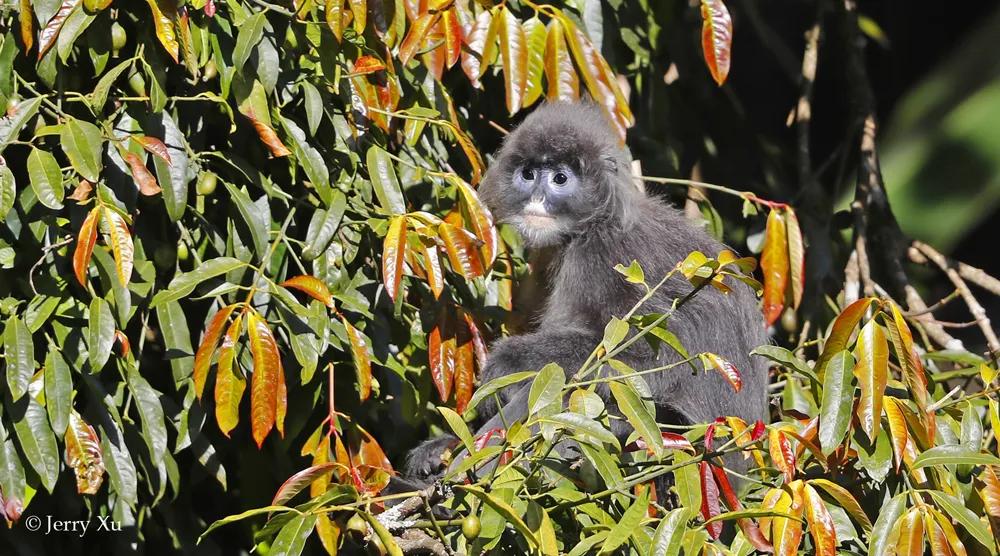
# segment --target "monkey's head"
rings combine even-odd
[[[621,225],[628,219],[629,206],[641,193],[630,181],[627,154],[598,106],[588,103],[549,103],[535,110],[507,137],[479,187],[479,193],[498,221],[515,225],[529,247],[545,247],[563,243],[597,224]]]

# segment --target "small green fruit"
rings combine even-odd
[[[360,537],[367,535],[369,526],[366,520],[359,514],[355,513],[347,522],[346,527],[348,531]]]
[[[468,540],[473,540],[477,538],[481,531],[481,523],[479,518],[474,515],[470,515],[462,520],[462,535]]]
[[[127,34],[124,28],[116,21],[112,24],[111,31],[112,48],[114,52],[121,50],[125,45],[127,41]]]
[[[215,191],[217,183],[217,177],[212,171],[204,171],[199,176],[196,186],[196,190],[199,195],[210,195]]]
[[[140,72],[136,71],[129,76],[128,81],[131,90],[138,96],[146,96],[146,85],[144,77]]]
[[[210,59],[204,67],[202,81],[207,82],[215,78],[218,74],[218,66],[214,59]]]
[[[189,257],[189,249],[187,244],[182,241],[177,244],[177,259],[182,262],[187,261]]]

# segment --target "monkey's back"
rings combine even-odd
[[[642,286],[627,283],[613,267],[619,263],[627,266],[634,258],[643,267],[647,283],[654,285],[695,249],[712,258],[726,247],[663,201],[643,195],[631,207],[625,223],[599,224],[569,242],[550,275],[551,292],[541,324],[542,329],[555,325],[580,327],[599,339],[606,324],[612,316],[622,317],[646,292]],[[699,371],[693,375],[690,366],[685,365],[646,376],[658,405],[679,413],[690,422],[705,422],[720,416],[736,415],[749,422],[758,419],[766,420],[767,363],[761,358],[748,355],[753,348],[767,343],[764,321],[755,295],[749,287],[735,280],[728,280],[731,292],[723,293],[711,287],[704,288],[667,320],[666,327],[679,338],[689,354],[708,352],[716,353],[734,364],[743,378],[743,389],[737,394],[719,373]],[[669,312],[675,299],[686,295],[693,288],[682,275],[671,277],[639,310],[639,314]],[[681,359],[671,348],[662,345],[656,353],[642,340],[620,357],[638,371]]]

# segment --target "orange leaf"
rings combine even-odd
[[[24,48],[25,53],[30,51],[34,43],[34,21],[32,13],[31,0],[20,0],[19,14],[19,21],[20,33]]]
[[[63,0],[57,11],[39,32],[39,48],[38,59],[40,60],[51,48],[55,44],[64,23],[71,13],[81,4],[81,0]]]
[[[896,461],[895,469],[898,471],[903,461],[903,457],[908,440],[909,442],[905,418],[900,406],[900,401],[893,397],[889,396],[884,396],[884,408],[891,434],[892,446]]]
[[[87,273],[94,248],[96,244],[97,234],[97,225],[100,212],[98,207],[94,207],[88,214],[83,223],[79,232],[76,246],[73,257],[73,264],[75,275],[78,281],[82,286],[86,287]]]
[[[893,527],[898,533],[898,537],[895,548],[895,554],[898,556],[923,556],[924,534],[922,513],[918,507],[912,508],[897,521]]]
[[[735,392],[739,392],[742,387],[742,381],[741,376],[737,368],[729,361],[713,353],[704,353],[703,356],[706,361],[725,378],[733,388]]]
[[[885,318],[885,323],[898,361],[903,371],[903,376],[914,401],[919,409],[918,416],[923,425],[930,443],[933,443],[936,431],[934,411],[927,411],[929,399],[927,388],[927,380],[922,362],[914,344],[912,334],[902,314],[894,303],[888,302],[893,319]]]
[[[179,60],[179,50],[180,48],[174,27],[174,21],[177,17],[177,8],[175,0],[147,0],[152,13],[157,37],[176,64]]]
[[[527,84],[527,65],[528,61],[527,42],[524,31],[516,17],[504,5],[497,16],[501,19],[499,31],[500,53],[503,66],[507,111],[512,115],[521,108]]]
[[[708,463],[702,460],[699,464],[699,473],[702,496],[701,512],[703,519],[707,521],[712,518],[721,513],[719,501],[719,491]],[[706,530],[713,539],[718,539],[721,534],[723,524],[719,520],[711,523],[706,524]]]
[[[834,522],[822,499],[812,486],[805,484],[803,493],[805,514],[813,541],[813,548],[817,556],[836,556],[837,537]]]
[[[125,156],[125,161],[129,164],[132,174],[141,194],[148,196],[152,196],[161,193],[162,191],[156,179],[146,166],[144,161],[139,156],[129,151]]]
[[[484,275],[483,265],[477,247],[478,239],[465,230],[452,224],[443,223],[438,226],[439,236],[443,241],[453,271],[462,274],[465,278],[470,279]]]
[[[122,356],[128,356],[130,352],[130,343],[127,337],[123,331],[116,329],[114,333],[115,340],[119,343],[119,349]]]
[[[78,494],[96,494],[102,485],[105,467],[99,439],[93,427],[84,420],[74,409],[70,414],[69,423],[64,435],[65,447],[65,462],[73,470],[76,478]]]
[[[169,164],[171,160],[167,146],[159,139],[154,137],[142,135],[132,136],[132,138],[145,150]]]
[[[406,215],[398,215],[391,218],[389,228],[384,240],[383,246],[382,265],[383,282],[390,299],[395,301],[400,292],[405,259],[407,252],[407,237],[408,223]]]
[[[455,357],[455,340],[451,332],[449,314],[443,308],[438,312],[438,317],[428,336],[428,362],[432,379],[442,403],[447,403],[450,397],[454,377]]]
[[[566,38],[571,51],[586,85],[593,99],[601,105],[610,121],[618,132],[620,140],[624,140],[626,128],[632,124],[634,118],[614,73],[583,31],[578,28],[564,15],[560,14],[559,18],[562,25],[566,30]]]
[[[764,277],[763,307],[766,323],[770,326],[780,317],[783,307],[789,271],[788,246],[785,222],[778,210],[772,209],[768,216],[765,233],[765,240],[761,257],[761,266]]]
[[[280,355],[275,338],[268,324],[256,311],[251,309],[248,314],[248,330],[253,361],[253,369],[251,389],[251,417],[252,435],[259,449],[268,434],[276,424],[280,433],[284,427],[280,417],[284,412],[284,406],[279,409],[279,405],[284,405],[283,395],[284,375]]]
[[[793,308],[797,310],[800,305],[804,289],[805,272],[804,274],[805,254],[804,245],[801,230],[795,212],[790,208],[785,208],[782,214],[785,226],[788,249],[788,254],[790,274],[789,279]]]
[[[984,486],[981,492],[983,503],[986,510],[989,515],[995,517],[1000,517],[1000,473],[996,466],[985,466],[980,476]]]
[[[108,242],[111,247],[118,277],[122,285],[127,288],[132,274],[134,263],[134,244],[126,221],[117,211],[104,207],[104,219],[108,226]]]
[[[792,556],[797,554],[800,545],[803,530],[801,520],[785,518],[774,518],[772,526],[772,542],[776,556]],[[780,507],[776,506],[775,510],[800,518],[803,514],[802,481],[794,481],[788,485],[791,494],[789,498],[787,494],[783,497],[788,499],[787,505]]]
[[[452,181],[457,184],[460,193],[462,213],[465,221],[475,234],[477,238],[483,242],[481,249],[485,268],[491,267],[497,254],[497,246],[499,241],[498,234],[492,215],[489,210],[471,187],[463,181],[457,179]]]
[[[858,337],[855,350],[857,362],[854,370],[861,392],[857,412],[857,416],[866,435],[874,442],[879,433],[884,393],[888,376],[888,344],[882,327],[873,318],[863,327]]]
[[[335,309],[335,302],[333,297],[325,283],[315,277],[307,275],[300,275],[288,279],[281,283],[284,287],[296,289],[325,304],[329,309]]]
[[[712,76],[716,83],[721,86],[726,80],[730,67],[732,39],[733,32],[730,14],[722,0],[701,0],[701,12],[703,21],[702,36],[702,44],[705,61]]]
[[[346,330],[350,345],[351,354],[354,362],[359,385],[360,395],[362,401],[368,399],[371,393],[372,377],[371,361],[365,336],[342,316],[341,318]]]
[[[234,366],[236,351],[236,343],[241,333],[243,313],[239,313],[231,323],[223,339],[219,354],[218,367],[214,392],[216,407],[215,412],[218,425],[221,432],[229,438],[231,430],[239,423],[239,408],[246,386],[246,380],[240,370]]]
[[[251,122],[260,139],[268,147],[273,157],[284,157],[290,155],[291,151],[284,145],[272,127],[257,117],[254,113],[252,109],[246,111],[245,115]]]
[[[443,290],[444,282],[436,244],[432,239],[421,237],[419,240],[419,251],[423,258],[424,262],[423,269],[426,274],[426,278],[435,299],[439,298]]]
[[[212,358],[223,330],[236,305],[228,305],[218,310],[209,322],[202,340],[195,354],[192,377],[194,382],[196,396],[201,399],[211,363]]]
[[[487,45],[489,40],[496,41],[496,33],[490,33],[494,28],[492,11],[484,10],[477,17],[470,31],[465,37],[466,48],[462,50],[460,55],[462,68],[467,77],[475,88],[481,88],[479,80],[493,60],[487,59],[484,55],[487,51]]]
[[[923,514],[924,524],[924,528],[927,532],[930,543],[931,551],[932,556],[956,556],[950,546],[945,532],[932,518],[929,514]]]
[[[459,60],[464,37],[462,27],[455,8],[452,7],[443,12],[440,24],[444,32],[445,68],[451,68]]]
[[[353,73],[359,75],[365,75],[386,69],[385,65],[382,61],[375,57],[370,55],[363,55],[355,60]]]
[[[544,70],[548,85],[547,96],[549,100],[571,102],[579,100],[579,83],[576,71],[567,49],[563,27],[558,19],[552,19],[549,24],[547,33],[544,57]]]
[[[456,410],[460,415],[464,412],[473,393],[475,377],[474,356],[474,347],[471,334],[467,324],[464,320],[456,325],[456,343],[454,377],[454,384],[456,403]]]
[[[398,59],[405,67],[423,45],[425,37],[440,17],[440,13],[432,13],[428,12],[423,14],[413,22],[409,30],[403,40],[399,48]]]
[[[786,483],[792,482],[794,478],[796,469],[796,462],[794,453],[786,436],[780,429],[772,428],[769,431],[769,452],[772,460],[776,468],[784,474]]]
[[[830,333],[827,338],[822,352],[814,367],[815,372],[823,379],[825,367],[835,354],[846,348],[854,330],[871,305],[879,300],[873,298],[864,298],[856,301],[844,309],[835,320]]]

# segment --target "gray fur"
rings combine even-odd
[[[478,192],[500,222],[516,222],[528,246],[545,249],[548,263],[541,271],[548,295],[533,332],[501,339],[492,346],[481,382],[514,372],[539,369],[550,361],[560,364],[570,377],[599,342],[611,316],[623,316],[644,293],[643,287],[626,282],[613,266],[638,260],[648,281],[654,284],[695,249],[712,258],[725,247],[666,203],[641,191],[630,181],[628,157],[597,107],[589,104],[561,104],[541,106],[507,137]],[[741,373],[744,387],[738,394],[717,372],[693,372],[687,365],[645,376],[657,405],[657,421],[676,424],[708,422],[720,416],[739,416],[747,422],[767,419],[767,363],[748,354],[752,349],[767,342],[763,318],[752,289],[734,281],[728,295],[709,287],[702,290],[667,320],[668,329],[677,335],[690,354],[711,351],[731,361]],[[569,217],[561,220],[556,242],[549,236],[535,245],[532,234],[517,218],[528,196],[510,185],[513,176],[525,164],[565,163],[573,168],[582,185],[571,201],[557,207]],[[642,340],[618,357],[638,371],[680,360],[676,353],[664,345],[656,353]],[[673,301],[693,288],[682,276],[668,280],[655,296],[640,309],[639,313],[668,313]],[[440,460],[440,439],[413,450],[406,469],[412,479],[427,478]],[[501,395],[507,422],[525,417],[527,386],[509,388]],[[501,426],[495,406],[480,406],[481,432]],[[609,408],[615,412],[613,401],[604,391]],[[630,430],[618,428],[615,433],[625,437]]]

